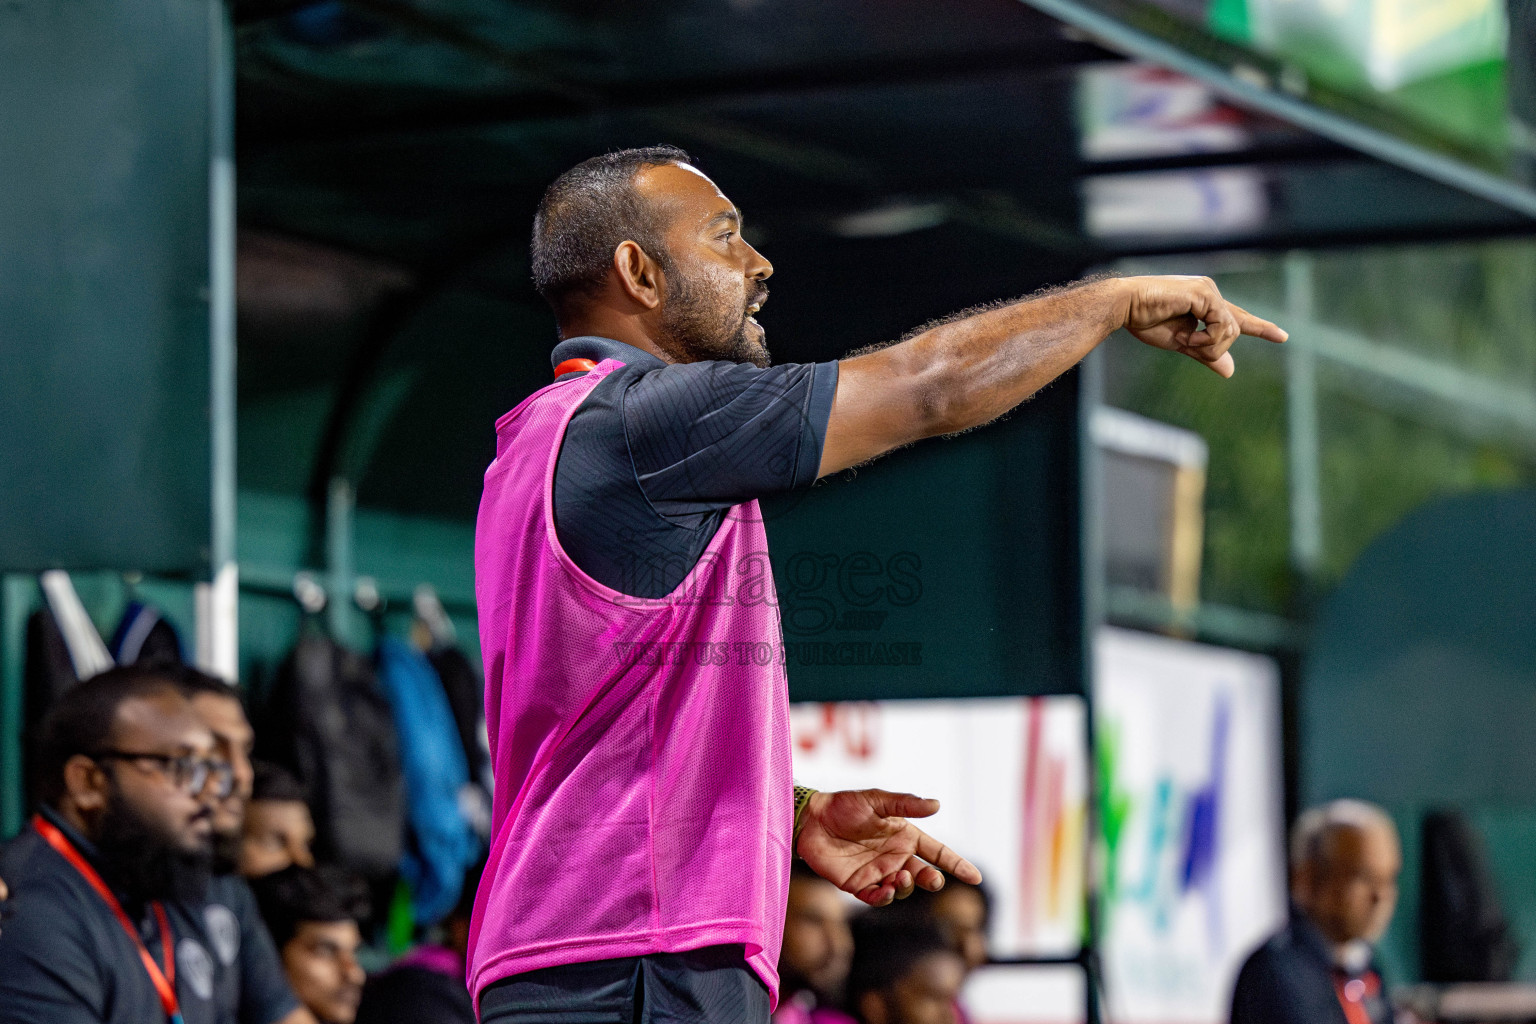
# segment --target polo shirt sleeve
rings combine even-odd
[[[626,438],[638,483],[656,512],[664,517],[683,517],[806,486],[816,481],[838,376],[838,363],[788,364],[766,368],[720,361],[665,365],[638,376],[623,394],[622,407]]]
[[[68,914],[60,914],[60,902],[49,898],[40,884],[13,893],[0,920],[0,1015],[7,1024],[105,1024],[109,1000],[106,982],[85,928]]]
[[[232,892],[233,911],[239,922],[241,934],[239,966],[241,985],[239,1012],[241,1024],[274,1024],[293,1012],[300,1005],[288,982],[278,953],[269,932],[261,918],[248,885],[242,881]]]

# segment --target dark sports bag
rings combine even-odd
[[[370,660],[324,636],[312,635],[302,638],[279,669],[265,701],[258,730],[258,753],[290,769],[308,789],[317,832],[317,855],[375,881],[395,872],[402,857],[404,827],[404,795],[395,722]]]
[[[1493,883],[1479,835],[1465,815],[1451,808],[1426,813],[1422,828],[1422,873],[1420,915],[1423,976],[1426,983],[1501,982],[1510,980],[1519,957],[1519,946],[1513,936]]]

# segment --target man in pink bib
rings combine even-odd
[[[801,487],[916,440],[981,425],[1013,408],[1121,326],[1156,347],[1185,353],[1230,376],[1230,346],[1240,332],[1283,341],[1281,330],[1227,303],[1206,278],[1100,280],[955,319],[879,351],[831,363],[771,366],[756,314],[773,267],[741,237],[741,213],[680,149],[657,147],[598,156],[561,175],[544,196],[534,225],[533,278],[557,316],[556,380],[497,421],[497,456],[487,471],[476,531],[476,586],[495,782],[493,840],[471,923],[468,980],[483,1022],[765,1022],[777,995],[777,966],[792,857],[871,905],[944,882],[941,870],[978,882],[977,870],[906,820],[935,813],[938,802],[880,790],[821,794],[793,787],[784,667],[780,621],[757,498]]]

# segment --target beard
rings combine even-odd
[[[711,290],[688,277],[674,264],[666,268],[670,288],[662,314],[662,327],[668,343],[689,360],[718,359],[766,368],[772,362],[768,350],[749,321],[746,308],[726,307],[717,301],[711,302]],[[746,306],[766,298],[767,288],[762,288]]]
[[[212,875],[229,875],[237,873],[243,836],[241,831],[229,832],[214,831],[210,864]]]
[[[140,906],[151,901],[201,902],[205,897],[212,872],[212,854],[209,848],[190,852],[155,824],[145,820],[117,792],[113,792],[101,817],[93,840],[100,855],[103,877],[132,903]]]

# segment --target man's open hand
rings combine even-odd
[[[934,892],[943,886],[945,871],[972,885],[981,881],[980,872],[970,863],[917,828],[907,818],[932,816],[939,808],[939,801],[874,789],[813,794],[803,812],[796,853],[821,876],[870,905],[879,906],[910,894],[915,884]]]
[[[1241,334],[1283,343],[1288,336],[1284,330],[1223,299],[1214,281],[1203,277],[1164,276],[1123,278],[1115,282],[1122,288],[1123,327],[1142,342],[1161,349],[1183,353],[1208,366],[1223,377],[1231,377],[1235,366],[1228,350]]]

